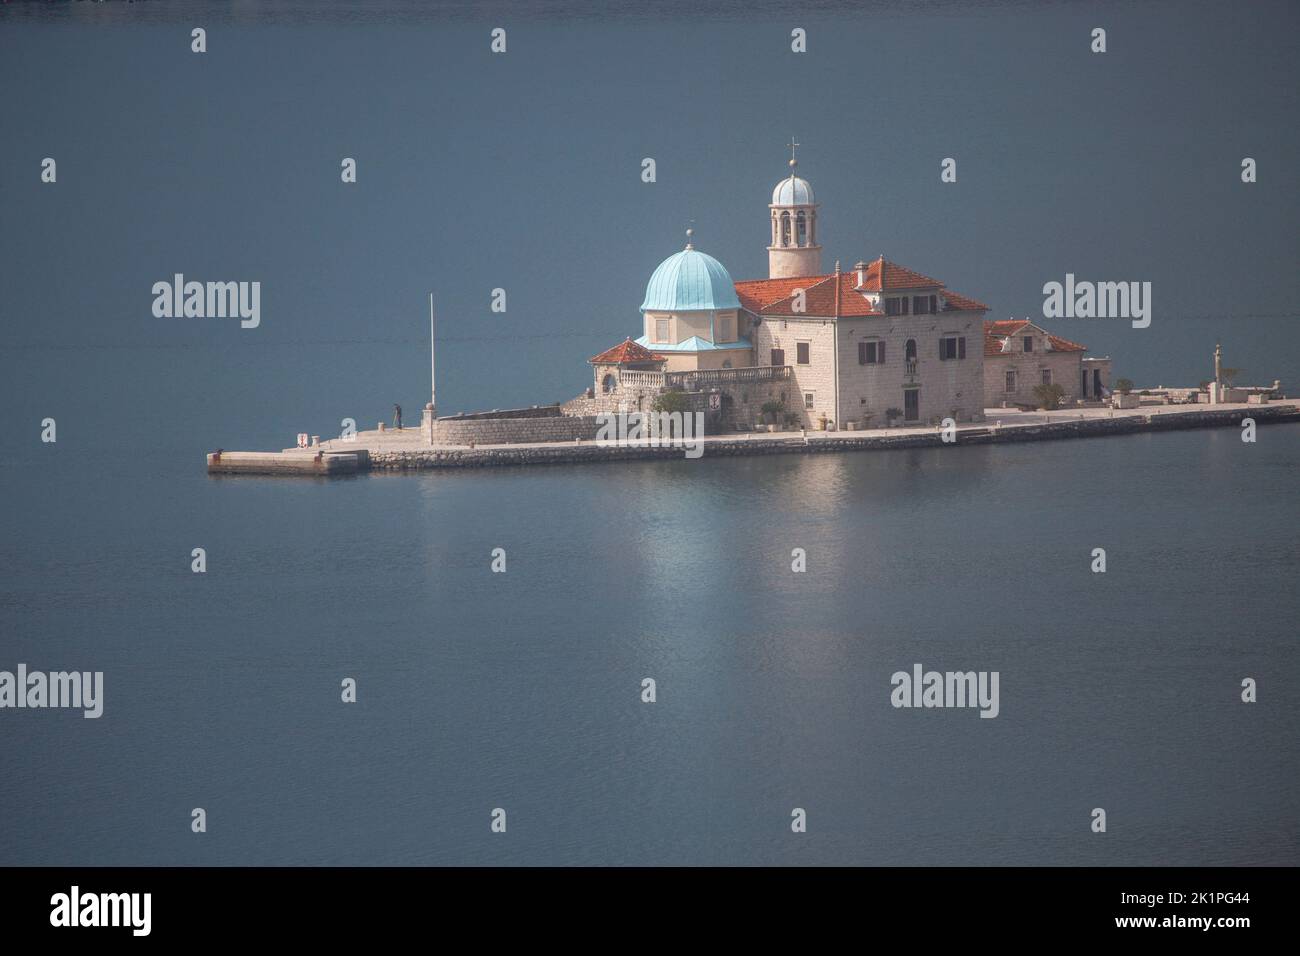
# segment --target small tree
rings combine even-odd
[[[1033,393],[1041,408],[1048,411],[1058,409],[1065,394],[1064,387],[1057,383],[1041,384],[1034,386]]]
[[[684,413],[690,411],[690,403],[683,392],[677,391],[665,391],[656,396],[652,403],[652,410],[661,413]]]
[[[1237,368],[1232,368],[1222,367],[1220,371],[1221,378],[1226,386],[1231,386],[1235,377],[1244,370]]]
[[[780,421],[785,409],[784,401],[772,400],[768,400],[761,405],[761,411],[766,422],[775,424]]]
[[[1129,378],[1120,378],[1115,381],[1114,386],[1114,390],[1120,394],[1127,395],[1132,391],[1134,384]]]

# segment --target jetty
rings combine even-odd
[[[365,448],[346,451],[295,448],[277,452],[233,452],[222,450],[207,455],[207,469],[210,474],[302,475],[325,476],[353,475],[370,469],[369,455]]]
[[[984,422],[958,425],[945,441],[942,429],[929,424],[847,431],[731,432],[702,436],[703,458],[784,454],[807,454],[931,447],[957,450],[970,445],[1102,437],[1137,433],[1210,428],[1239,427],[1249,418],[1259,426],[1300,422],[1300,402],[1284,399],[1263,404],[1241,403],[1212,405],[1182,404],[1141,405],[1135,408],[1092,407],[1030,412],[1016,409],[986,409]],[[683,459],[683,448],[646,439],[625,441],[578,439],[481,443],[430,442],[430,430],[416,427],[356,432],[352,437],[327,440],[307,448],[293,447],[277,452],[222,452],[207,455],[209,474],[227,475],[345,476],[368,472],[403,472],[435,469],[615,462],[654,459]]]

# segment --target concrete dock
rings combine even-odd
[[[1135,409],[1081,408],[1028,412],[1011,409],[987,409],[985,422],[958,425],[955,441],[945,443],[935,426],[880,428],[862,431],[728,433],[702,437],[703,457],[880,450],[919,447],[959,448],[964,445],[1096,437],[1142,432],[1240,426],[1244,419],[1251,418],[1260,426],[1300,421],[1300,402],[1282,400],[1267,404],[1197,405],[1146,405]],[[551,442],[484,445],[431,445],[418,427],[409,429],[359,432],[351,440],[333,439],[312,448],[287,448],[280,452],[225,452],[208,455],[208,471],[214,474],[304,475],[327,476],[348,475],[369,471],[403,471],[432,469],[684,458],[683,447],[661,446],[646,440],[620,443],[612,441]]]
[[[278,452],[215,452],[207,455],[207,471],[212,474],[302,475],[331,476],[354,474],[370,469],[368,452],[364,449],[346,452],[318,449],[295,449]]]

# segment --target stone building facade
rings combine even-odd
[[[1063,402],[1072,404],[1080,400],[1102,400],[1109,392],[1109,358],[1085,360],[1086,346],[1055,336],[1027,319],[984,322],[984,405],[988,408],[1019,406],[1037,407],[1040,401],[1035,394],[1035,386],[1057,384],[1064,390]]]

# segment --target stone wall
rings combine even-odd
[[[788,411],[798,416],[801,424],[812,429],[823,413],[830,421],[838,418],[835,408],[835,322],[821,318],[779,318],[765,318],[753,330],[755,362],[761,365],[771,364],[771,349],[783,349],[784,363],[793,369],[787,401]],[[798,365],[798,345],[801,341],[809,344],[809,363]],[[812,397],[806,402],[805,395]]]
[[[1038,407],[1039,402],[1034,393],[1034,388],[1042,383],[1043,370],[1051,369],[1053,383],[1061,385],[1064,390],[1063,403],[1071,404],[1081,397],[1081,353],[1076,351],[1061,351],[1057,352],[1037,351],[1030,353],[1016,352],[985,358],[985,406],[989,408],[1002,407],[1006,404]],[[1009,369],[1016,372],[1016,390],[1011,392],[1006,391],[1006,373]]]
[[[497,419],[511,419],[557,417],[562,414],[560,404],[546,405],[523,408],[462,413],[452,416],[444,416],[438,421],[477,421]]]
[[[761,405],[772,400],[779,401],[784,398],[787,410],[798,415],[801,411],[799,394],[791,380],[713,384],[699,390],[682,392],[687,398],[691,410],[706,413],[706,431],[711,434],[721,430],[732,430],[739,424],[750,426],[762,420]],[[664,390],[656,388],[625,387],[615,392],[579,395],[560,406],[563,415],[586,416],[652,411],[654,399]],[[714,393],[723,395],[720,410],[710,411],[709,396]]]
[[[561,415],[557,412],[552,415],[514,418],[496,417],[462,417],[438,419],[435,425],[434,443],[454,445],[489,444],[574,441],[594,438],[598,425],[595,417]]]
[[[982,420],[984,403],[983,327],[981,313],[955,310],[917,315],[841,319],[840,363],[841,421],[860,421],[869,413],[869,428],[884,425],[888,408],[906,409],[906,389],[917,389],[919,410],[916,422],[929,423],[951,416],[961,423]],[[860,342],[884,342],[886,360],[884,365],[859,362]],[[950,336],[965,340],[965,357],[940,358],[940,339]],[[915,371],[906,363],[907,341],[916,343]]]
[[[1095,437],[1143,432],[1235,426],[1248,416],[1262,425],[1272,422],[1300,423],[1300,411],[1294,404],[1262,406],[1248,410],[1210,410],[1194,412],[1062,420],[1039,425],[1004,428],[982,427],[961,432],[956,443],[943,443],[938,430],[912,431],[886,436],[867,436],[844,432],[805,441],[799,436],[741,436],[709,440],[701,459],[748,455],[826,453],[842,451],[928,447],[955,449],[978,444]],[[373,471],[599,462],[647,459],[684,459],[683,448],[583,443],[537,447],[499,448],[427,448],[409,451],[371,452],[370,460]]]
[[[917,387],[919,404],[918,422],[927,423],[954,414],[959,422],[981,421],[984,405],[983,340],[982,314],[978,312],[950,311],[932,314],[831,319],[820,318],[766,317],[753,330],[756,363],[769,364],[773,347],[784,350],[784,362],[793,368],[791,407],[807,428],[815,428],[822,415],[838,425],[847,420],[859,422],[869,413],[872,427],[884,424],[888,408],[905,409],[905,388]],[[864,341],[885,343],[885,364],[860,364],[857,346]],[[950,335],[966,338],[965,358],[940,359],[940,338]],[[907,341],[916,343],[916,371],[911,371],[905,362]],[[797,346],[801,342],[809,343],[809,363],[798,364]],[[838,408],[836,400],[836,331],[838,335]]]

